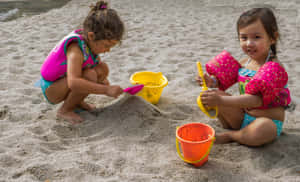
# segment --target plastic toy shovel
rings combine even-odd
[[[135,85],[124,89],[123,91],[129,93],[130,95],[134,95],[143,89],[144,85],[142,84],[138,84],[140,85]]]
[[[197,102],[199,107],[208,117],[212,118],[216,118],[218,114],[218,107],[204,107],[204,106],[201,101],[201,96],[203,91],[209,90],[208,89],[208,88],[205,81],[203,72],[202,67],[200,62],[197,62],[197,66],[199,75],[201,77],[203,84],[202,88],[202,92],[201,92],[197,99]]]

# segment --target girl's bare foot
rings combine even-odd
[[[223,132],[225,133],[216,134],[216,139],[215,143],[218,144],[222,144],[229,143],[233,141],[231,137],[230,132]]]
[[[65,120],[73,124],[78,124],[82,122],[83,122],[83,120],[79,115],[72,111],[66,111],[68,112],[62,111],[60,108],[57,112],[57,117]]]
[[[88,111],[92,111],[96,109],[96,106],[91,104],[85,103],[87,102],[82,101],[79,105],[80,108]]]

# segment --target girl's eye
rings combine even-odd
[[[259,35],[255,36],[256,39],[260,39],[261,37],[262,36],[257,36]]]
[[[243,36],[242,36],[241,35],[240,40],[244,40],[242,41],[247,40],[247,37]]]

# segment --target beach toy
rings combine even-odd
[[[135,85],[127,88],[122,91],[129,93],[130,95],[134,95],[143,89],[144,85],[142,84],[138,84],[140,85]]]
[[[208,117],[212,118],[216,118],[218,114],[218,107],[204,107],[204,105],[203,105],[201,100],[201,96],[203,92],[204,91],[208,90],[208,88],[205,81],[203,72],[202,67],[200,62],[197,62],[197,66],[199,75],[201,77],[203,84],[202,88],[202,92],[200,94],[197,99],[197,102],[199,107]]]
[[[166,77],[160,72],[153,72],[147,71],[143,71],[141,72],[137,72],[130,76],[130,82],[135,85],[138,84],[143,84],[144,86],[144,88],[136,95],[140,96],[149,102],[153,104],[157,104],[159,100],[164,87],[168,84],[168,81]]]
[[[262,66],[253,77],[247,84],[245,88],[245,93],[253,95],[261,95],[263,100],[263,106],[260,108],[264,108],[280,106],[286,106],[291,102],[290,93],[288,88],[284,88],[286,85],[288,81],[288,75],[284,68],[279,64],[281,63],[269,61]]]
[[[180,158],[184,161],[188,163],[192,164],[196,167],[200,167],[201,166],[208,161],[208,159],[209,153],[211,149],[215,139],[215,133],[214,129],[210,126],[206,124],[200,123],[188,123],[177,128],[176,133],[176,144],[177,152]],[[183,153],[183,157],[182,155],[179,146],[179,142],[182,151]]]
[[[238,79],[238,72],[240,67],[241,69],[241,66],[238,61],[233,58],[230,53],[225,50],[219,54],[213,58],[213,59],[206,63],[206,70],[208,74],[213,75],[217,78],[218,82],[219,89],[221,90],[225,90],[234,84],[237,83]]]

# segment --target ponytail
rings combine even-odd
[[[95,4],[97,5],[93,5],[93,3],[90,7],[90,13],[93,13],[99,11],[103,11],[107,9],[108,9],[108,3],[104,1],[99,1]]]

